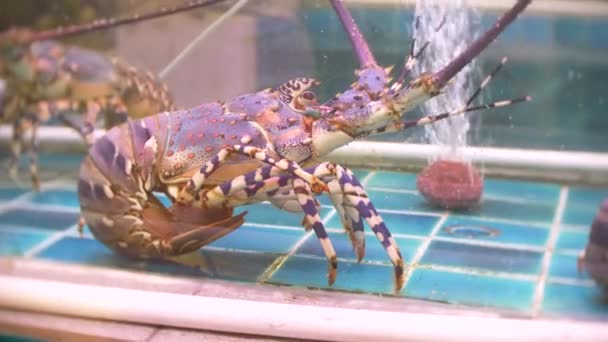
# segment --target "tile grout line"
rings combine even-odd
[[[513,280],[521,280],[530,282],[534,282],[537,278],[537,276],[532,274],[518,273],[513,273],[497,271],[493,271],[485,269],[476,268],[470,267],[471,268],[460,266],[450,266],[438,264],[427,264],[429,265],[419,266],[416,268],[421,269],[425,269],[437,271],[442,271],[459,274],[480,276],[490,278],[497,278]]]
[[[0,223],[0,232],[3,232],[13,234],[42,234],[51,235],[61,230],[59,230],[48,228],[33,227],[29,226],[25,226],[6,224]],[[1,209],[0,212],[1,214]]]
[[[546,245],[546,249],[543,257],[540,275],[534,292],[532,313],[533,317],[538,317],[540,313],[542,306],[546,284],[548,279],[551,261],[559,233],[561,221],[562,221],[568,197],[569,191],[568,186],[562,186],[560,191],[558,203],[555,212],[554,218]]]
[[[523,244],[521,243],[496,242],[487,240],[441,236],[433,236],[434,240],[460,244],[470,246],[475,246],[493,248],[515,250],[519,251],[540,252],[545,252],[545,246]],[[284,230],[299,230],[302,228],[295,226],[266,224],[258,223],[246,223],[244,224],[252,228]],[[424,240],[428,239],[428,235],[418,235],[398,233],[392,233],[392,237],[416,240]],[[343,229],[331,227],[326,227],[327,232],[331,234],[338,234],[343,232]],[[573,255],[574,254],[578,255],[578,251],[573,249],[560,249],[561,254]],[[374,233],[369,231],[364,234],[370,237],[375,237]]]
[[[583,279],[564,277],[563,276],[559,277],[552,276],[550,282],[553,283],[559,284],[576,286],[585,287],[590,287],[592,288],[596,286],[596,284],[593,280],[589,279]]]
[[[430,244],[432,240],[439,232],[441,228],[449,216],[449,212],[444,212],[431,231],[427,237],[423,241],[419,247],[414,255],[404,276],[403,289],[406,287],[412,275],[415,265],[417,265],[424,255]]]
[[[70,236],[73,232],[77,230],[77,224],[76,224],[64,230],[62,230],[53,234],[49,237],[36,245],[23,254],[23,258],[31,258],[50,247],[52,245],[65,237]]]
[[[270,264],[266,270],[264,270],[258,278],[258,282],[265,282],[269,281],[276,271],[278,271],[282,266],[290,257],[294,255],[297,250],[303,245],[314,232],[312,230],[308,232],[300,239],[294,244],[287,254],[279,256],[274,262]],[[324,226],[330,220],[338,213],[334,207],[322,221]],[[369,182],[369,179],[373,177],[376,173],[375,171],[371,171],[360,182],[363,187]]]
[[[550,222],[544,221],[529,221],[504,218],[490,216],[476,215],[466,215],[460,214],[456,212],[454,216],[457,217],[461,217],[474,220],[480,220],[492,222],[519,225],[524,225],[528,226],[532,228],[543,229],[547,229],[547,226],[550,226]],[[435,217],[439,217],[443,214],[440,212],[426,212],[414,210],[407,210],[385,209],[378,209],[378,213],[405,214],[411,215],[428,216]]]
[[[468,219],[510,224],[523,225],[527,227],[538,229],[546,229],[547,224],[537,221],[532,222],[499,218],[480,216],[463,216]],[[40,203],[34,203],[24,200],[18,202],[23,205],[24,208],[29,209],[34,208],[57,212],[75,212],[80,211],[78,207],[67,205],[56,205]],[[380,214],[385,213],[394,214],[415,215],[433,217],[440,217],[444,214],[439,213],[425,212],[412,210],[377,209]],[[6,211],[15,205],[18,198],[0,204],[0,212]],[[26,196],[30,197],[34,195],[29,192],[18,196]],[[49,190],[68,190],[70,189],[54,188]],[[581,231],[585,229],[567,229],[574,231]],[[330,208],[326,204],[321,207]],[[282,225],[275,225],[278,227]]]
[[[518,197],[513,196],[503,195],[484,194],[483,198],[486,199],[502,201],[510,203],[525,204],[548,204],[548,201],[544,200],[528,199],[521,199]],[[409,189],[397,189],[381,187],[370,187],[369,190],[383,192],[404,194],[419,195],[419,193],[417,190]]]
[[[80,207],[78,206],[63,205],[53,204],[48,204],[29,202],[24,202],[20,208],[38,211],[45,211],[57,213],[80,213]]]
[[[543,252],[545,247],[521,244],[494,242],[482,240],[474,240],[463,238],[456,238],[441,236],[434,236],[433,240],[472,246],[494,248],[533,252]],[[270,225],[255,223],[245,223],[246,226],[256,229],[282,230],[287,231],[299,231],[303,228],[294,226]],[[391,235],[396,238],[401,238],[415,240],[427,240],[427,236],[395,233]],[[0,231],[6,231],[11,232],[23,228],[16,225],[6,225],[0,224]],[[562,249],[559,254],[574,255],[578,255],[578,251],[571,249]],[[338,234],[343,233],[343,229],[333,228],[325,228],[329,234]],[[48,229],[23,227],[34,232],[48,232]],[[371,232],[365,232],[365,237],[377,237]],[[323,220],[324,223],[333,217],[333,215]]]
[[[26,205],[31,199],[34,195],[34,193],[30,191],[29,191],[15,197],[15,198],[4,203],[0,204],[0,213],[3,213],[16,207],[19,207],[19,205]]]
[[[487,270],[455,266],[448,266],[437,264],[431,264],[429,267],[436,270],[462,274],[489,276],[519,280],[532,281],[537,280],[538,276],[516,273],[490,271],[490,275]],[[551,282],[580,286],[591,286],[595,284],[590,280],[582,280],[566,277],[552,277]],[[207,249],[217,251],[237,251],[242,253],[251,254],[261,253],[260,251],[254,250],[234,248],[206,246]],[[363,260],[362,263],[367,264],[391,266],[390,263],[374,260],[370,261]],[[325,260],[326,257],[312,254],[302,254],[300,257],[314,259]],[[66,237],[80,237],[75,230],[69,228]],[[337,257],[340,262],[357,263],[356,259]],[[90,240],[95,239],[91,236],[85,235],[81,238]],[[435,237],[436,241],[441,240],[441,237]],[[372,234],[365,234],[370,237],[375,236]],[[426,265],[419,267],[420,268],[426,268]],[[2,228],[0,225],[0,232]],[[35,231],[42,231],[38,229]]]

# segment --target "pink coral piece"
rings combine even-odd
[[[426,167],[419,175],[417,181],[417,187],[420,193],[433,205],[447,209],[469,209],[475,205],[480,201],[483,189],[483,179],[478,170],[471,165],[457,161],[439,160]]]

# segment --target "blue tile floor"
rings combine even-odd
[[[586,274],[578,274],[576,267],[577,256],[587,242],[589,224],[602,199],[608,196],[608,188],[586,188],[562,185],[487,178],[485,182],[484,200],[479,210],[468,212],[450,212],[430,208],[415,190],[416,174],[382,171],[355,170],[392,232],[409,265],[405,286],[399,295],[422,299],[470,306],[512,310],[534,316],[608,319],[608,305],[602,302],[598,288]],[[280,211],[267,204],[249,206],[246,224],[233,233],[200,250],[209,267],[204,270],[168,263],[134,261],[118,256],[96,241],[88,231],[80,238],[75,225],[79,210],[73,182],[52,174],[44,184],[42,193],[33,193],[8,181],[0,182],[0,255],[50,260],[193,277],[210,277],[245,282],[260,282],[327,289],[327,264],[316,238],[300,226],[301,216]],[[379,242],[368,231],[366,258],[358,265],[347,237],[342,232],[340,221],[327,199],[321,198],[323,208],[321,213],[339,257],[339,272],[333,290],[393,295],[392,267]],[[78,158],[48,158],[52,164],[65,170],[78,170]]]

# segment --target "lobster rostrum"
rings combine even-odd
[[[205,263],[198,249],[237,229],[243,222],[245,213],[233,215],[236,206],[267,201],[284,210],[304,213],[303,225],[318,237],[328,261],[328,280],[330,285],[335,281],[337,270],[337,257],[319,214],[319,203],[315,196],[322,193],[328,194],[351,241],[358,261],[365,256],[364,220],[386,250],[394,268],[396,290],[403,286],[404,261],[395,241],[358,180],[348,168],[329,162],[317,162],[321,156],[359,137],[426,124],[468,111],[501,106],[529,99],[525,98],[465,108],[457,111],[404,122],[402,115],[440,92],[452,77],[491,43],[531,1],[520,0],[496,22],[494,26],[439,72],[421,75],[405,84],[417,55],[412,47],[400,76],[391,84],[390,69],[378,65],[350,14],[341,1],[333,0],[332,4],[350,38],[362,67],[355,73],[359,77],[348,90],[320,105],[311,88],[319,82],[309,78],[297,78],[274,88],[220,102],[209,103],[187,110],[163,113],[127,123],[111,129],[92,146],[81,167],[78,192],[83,218],[96,238],[119,253],[136,258],[177,260],[181,262]],[[165,209],[153,192],[164,192],[174,203]]]
[[[220,1],[202,1],[193,1],[187,4],[142,15],[135,15],[122,19],[102,19],[90,24],[65,27],[39,32],[35,32],[27,28],[12,28],[0,34],[0,76],[6,84],[3,103],[0,109],[0,122],[13,124],[13,133],[11,147],[12,159],[9,169],[12,178],[16,177],[25,132],[31,130],[31,149],[30,170],[34,188],[39,189],[37,165],[37,127],[54,115],[81,134],[87,144],[92,145],[94,126],[100,113],[105,112],[106,129],[128,117],[139,118],[169,110],[175,110],[172,98],[165,84],[150,72],[141,71],[116,58],[111,58],[94,51],[60,43],[56,39],[164,16],[190,10]],[[84,123],[68,114],[74,113],[84,114]]]

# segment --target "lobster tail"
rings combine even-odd
[[[95,237],[112,249],[124,255],[137,258],[170,259],[193,251],[227,234],[242,225],[245,213],[232,217],[233,210],[221,208],[213,209],[172,207],[168,210],[153,194],[154,187],[157,171],[155,167],[158,154],[158,146],[163,144],[166,133],[162,128],[168,115],[161,114],[141,120],[135,120],[112,129],[94,143],[81,166],[78,188],[78,194],[83,217]]]

